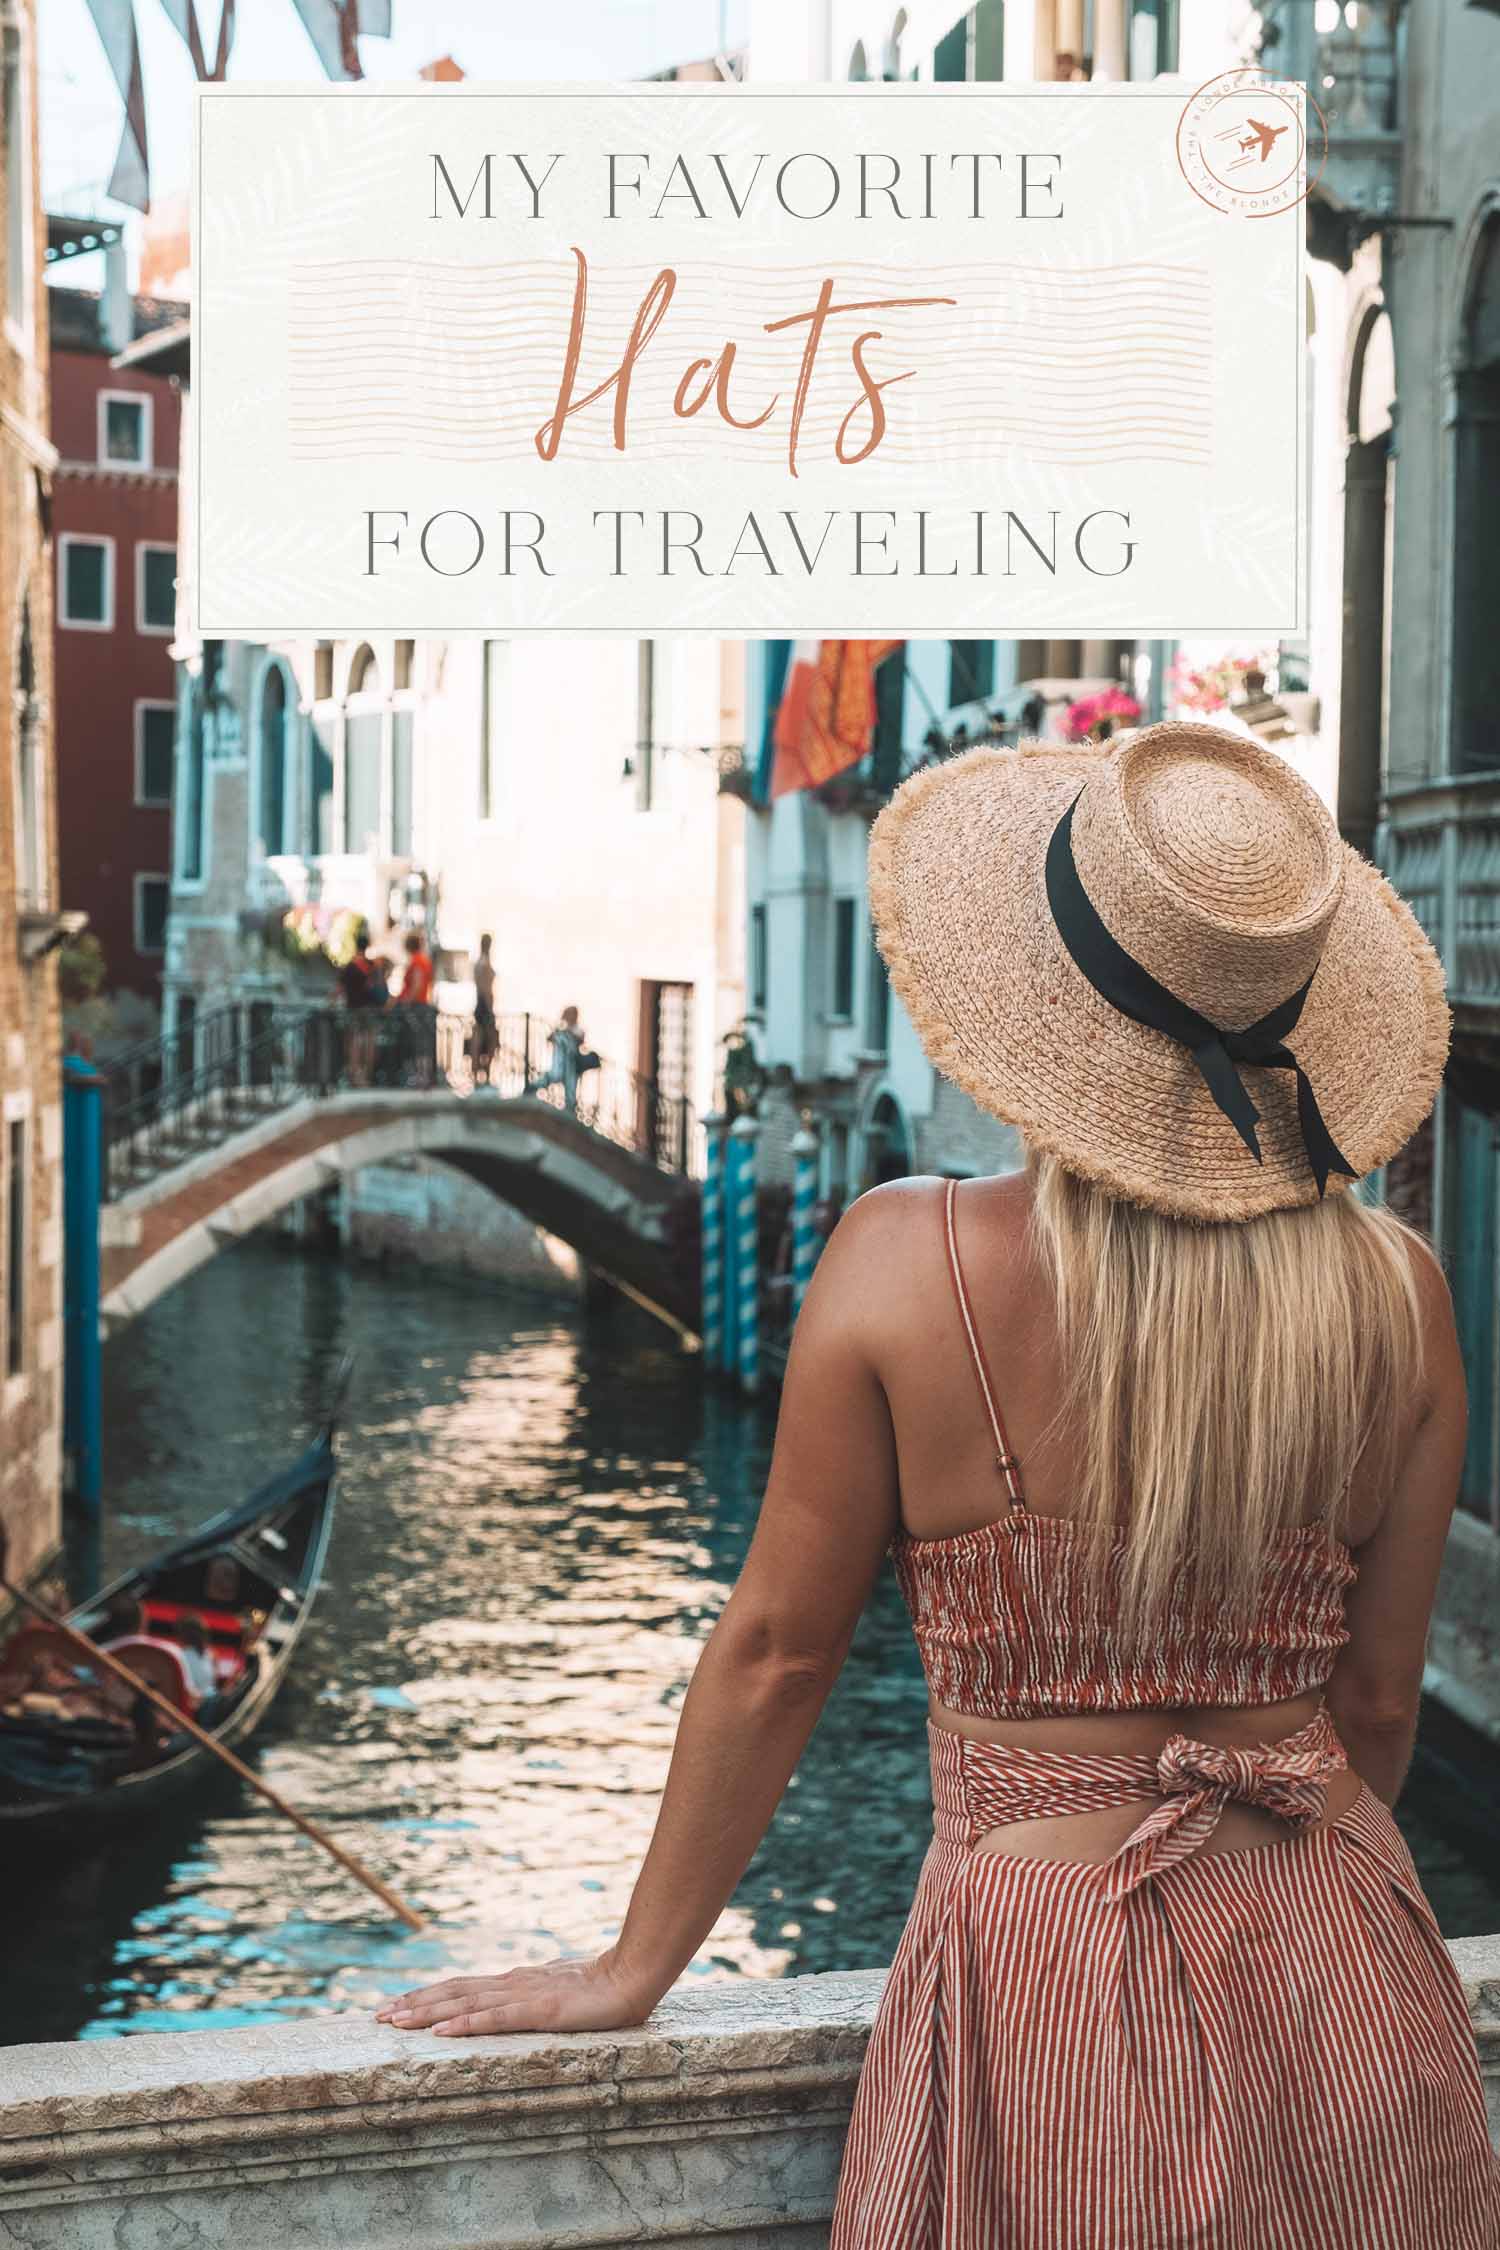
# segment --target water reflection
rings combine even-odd
[[[650,1833],[687,1677],[744,1556],[769,1454],[769,1418],[703,1391],[691,1365],[632,1313],[586,1333],[568,1308],[318,1261],[255,1242],[225,1254],[154,1309],[105,1354],[110,1500],[102,1562],[111,1574],[246,1490],[315,1421],[345,1347],[357,1354],[329,1579],[258,1759],[272,1782],[435,1918],[421,1938],[383,1920],[339,1871],[233,1782],[200,1797],[112,1862],[96,1858],[30,1890],[3,1944],[8,2040],[231,2024],[369,2004],[414,1980],[592,1948],[617,1930]],[[890,1957],[921,1858],[928,1818],[920,1680],[893,1583],[873,1603],[824,1724],[738,1897],[691,1973],[764,1973],[879,1964]]]
[[[420,1938],[382,1917],[342,1873],[227,1776],[156,1822],[150,1834],[61,1871],[8,1871],[23,1893],[0,1923],[0,1988],[7,2041],[230,2025],[370,2005],[415,1981],[594,1948],[617,1931],[650,1833],[687,1677],[745,1553],[769,1455],[770,1418],[703,1390],[693,1367],[633,1313],[585,1331],[569,1310],[464,1284],[324,1262],[254,1241],[218,1257],[106,1350],[109,1505],[103,1561],[111,1574],[239,1496],[296,1446],[320,1415],[344,1349],[357,1353],[328,1583],[272,1723],[253,1751],[269,1779],[435,1919]],[[813,1743],[734,1901],[690,1975],[765,1974],[883,1965],[898,1938],[930,1827],[920,1673],[893,1579],[885,1573]],[[1448,1930],[1500,1928],[1500,1902],[1490,1878],[1431,1834],[1429,1875]]]

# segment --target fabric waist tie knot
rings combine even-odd
[[[988,1829],[1024,1820],[1102,1809],[1153,1796],[1160,1799],[1101,1869],[1104,1897],[1117,1901],[1199,1849],[1213,1832],[1227,1804],[1250,1805],[1301,1831],[1323,1816],[1329,1781],[1348,1764],[1325,1705],[1304,1727],[1276,1742],[1248,1747],[1217,1746],[1180,1733],[1172,1735],[1156,1755],[1115,1756],[1037,1752],[975,1740],[929,1723],[936,1833],[971,1845]]]

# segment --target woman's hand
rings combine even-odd
[[[459,2037],[540,2030],[557,2031],[609,2030],[643,2023],[660,1996],[625,1980],[608,1951],[593,1959],[562,1959],[534,1966],[523,1966],[488,1977],[459,1978],[418,1990],[385,2003],[376,2013],[376,2019],[403,2030],[429,2029],[442,2036]]]

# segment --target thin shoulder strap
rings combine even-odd
[[[956,1208],[957,1180],[950,1178],[946,1184],[945,1205],[945,1233],[949,1266],[960,1315],[994,1440],[997,1465],[1006,1479],[1010,1509],[1024,1511],[1026,1506],[1019,1475],[1019,1464],[1009,1444],[983,1348],[977,1332],[959,1255],[956,1232]]]

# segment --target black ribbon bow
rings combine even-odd
[[[1048,847],[1045,870],[1048,901],[1058,932],[1077,967],[1100,995],[1125,1016],[1176,1041],[1188,1050],[1214,1099],[1258,1164],[1263,1160],[1256,1129],[1260,1116],[1239,1074],[1239,1066],[1289,1069],[1295,1073],[1299,1122],[1308,1159],[1322,1198],[1330,1173],[1358,1177],[1330,1136],[1308,1078],[1284,1040],[1298,1020],[1313,979],[1253,1024],[1234,1032],[1220,1029],[1164,987],[1118,943],[1098,915],[1085,890],[1074,861],[1071,834],[1076,798],[1057,824]]]

